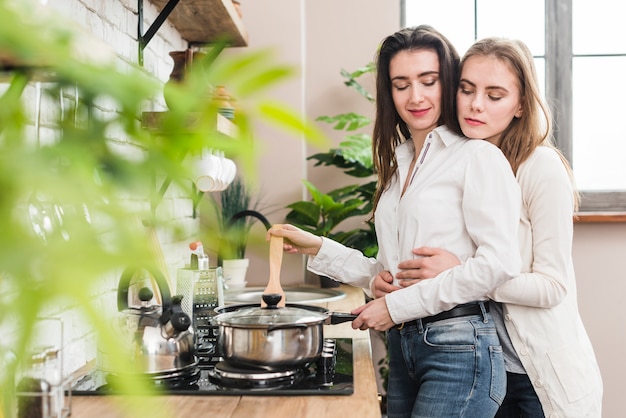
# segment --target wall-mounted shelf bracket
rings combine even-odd
[[[172,181],[172,178],[168,176],[163,181],[157,193],[152,198],[151,202],[151,206],[153,214],[156,213],[156,210],[163,198]],[[187,151],[182,151],[177,161],[182,162],[187,154]]]
[[[138,48],[139,46],[138,56],[139,65],[143,65],[143,51],[153,37],[174,9],[180,0],[169,0],[167,4],[163,8],[155,20],[148,29],[144,35],[143,32],[143,0],[138,0]]]
[[[198,214],[197,212],[197,208],[205,193],[196,189],[195,184],[192,184],[192,196],[193,194],[192,203],[192,210],[193,208],[192,218],[194,219],[196,218]]]
[[[145,33],[143,29],[144,21],[144,0],[138,0],[138,42],[139,64],[143,65],[143,58],[144,49],[166,20],[170,22],[183,39],[190,45],[201,46],[216,42],[226,42],[231,47],[247,46],[248,38],[240,16],[231,0],[147,0],[161,12]]]

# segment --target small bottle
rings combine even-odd
[[[202,254],[198,254],[198,270],[208,270],[209,268],[209,258],[207,254],[203,253]]]
[[[198,247],[202,248],[202,243],[200,241],[196,241],[189,244],[189,248],[191,251],[190,263],[189,268],[192,270],[197,270],[198,268]],[[201,248],[200,252],[204,252]]]
[[[190,244],[189,246],[191,253],[190,270],[209,270],[209,259],[208,255],[204,252],[203,245],[201,241],[197,241]]]
[[[59,349],[56,347],[52,346],[47,348],[44,352],[45,358],[44,362],[45,378],[51,387],[51,417],[59,417],[65,406],[65,397],[63,385],[62,367]]]

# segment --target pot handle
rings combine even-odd
[[[143,268],[140,267],[132,266],[126,268],[121,275],[118,287],[117,297],[118,310],[120,312],[129,307],[128,302],[128,298],[130,283],[135,273]],[[144,268],[156,282],[161,298],[163,312],[171,307],[172,299],[167,281],[159,269],[155,268]]]
[[[359,316],[354,314],[348,313],[343,313],[331,312],[333,313],[329,313],[330,317],[330,324],[333,325],[352,321],[358,317]]]

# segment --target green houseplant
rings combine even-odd
[[[257,210],[260,203],[251,190],[251,186],[238,177],[228,188],[221,192],[218,205],[217,200],[211,195],[212,205],[215,209],[215,219],[217,219],[219,233],[216,238],[209,240],[210,246],[217,249],[217,265],[222,266],[226,287],[245,287],[249,260],[246,256],[246,249],[249,239],[262,239],[257,235],[251,236],[251,230],[254,223],[259,220],[268,230],[272,224]]]
[[[312,199],[295,202],[287,206],[291,210],[286,216],[286,221],[317,235],[331,238],[350,247],[358,249],[368,256],[376,256],[378,249],[373,223],[366,221],[364,226],[345,231],[339,229],[342,222],[356,216],[364,216],[371,213],[376,180],[361,182],[332,190],[324,193],[309,181],[302,180]],[[333,166],[342,170],[347,175],[360,179],[372,178],[374,171],[371,147],[371,135],[358,131],[372,123],[368,117],[351,112],[332,116],[320,116],[315,120],[331,124],[335,130],[345,131],[347,135],[337,148],[330,149],[329,151],[312,155],[307,159],[316,161],[315,166]],[[355,90],[368,101],[373,102],[373,97],[356,79],[375,70],[372,63],[353,72],[341,71],[341,75],[345,78],[344,84]]]
[[[361,182],[324,193],[310,182],[303,180],[312,200],[298,201],[287,206],[292,210],[286,216],[286,221],[315,234],[331,238],[345,245],[362,251],[366,256],[373,257],[378,253],[378,247],[374,225],[369,220],[365,222],[365,226],[345,231],[339,229],[340,223],[352,217],[369,215],[373,208],[373,198],[376,186],[376,181]],[[345,174],[358,179],[369,179],[375,174],[373,164],[371,135],[358,131],[372,123],[368,117],[351,112],[330,116],[320,116],[315,120],[331,124],[335,130],[345,131],[347,135],[338,147],[325,152],[312,155],[307,159],[316,161],[315,166],[333,166],[342,170]],[[375,72],[374,62],[352,72],[341,70],[345,85],[355,90],[370,103],[375,99],[357,80],[362,75]],[[386,390],[389,369],[387,353],[383,353],[378,362],[378,371],[384,389]],[[377,333],[382,341],[386,341],[383,334]],[[320,278],[322,284],[332,279]],[[385,394],[382,401],[386,404]]]
[[[186,153],[199,153],[206,148],[222,149],[252,170],[255,157],[254,147],[250,146],[252,120],[259,118],[313,139],[323,140],[323,135],[284,105],[256,98],[256,94],[283,80],[292,73],[290,68],[277,65],[266,51],[209,61],[195,69],[185,83],[172,89],[172,99],[177,105],[165,116],[159,135],[152,135],[142,129],[139,122],[142,109],[161,93],[162,84],[140,69],[129,65],[120,70],[114,62],[88,62],[77,58],[74,49],[78,35],[71,30],[75,25],[60,18],[34,15],[22,4],[0,0],[0,64],[6,77],[0,86],[0,246],[0,328],[5,336],[0,348],[0,416],[13,417],[14,380],[19,364],[23,362],[38,317],[57,305],[78,310],[107,346],[121,369],[134,371],[110,327],[110,319],[103,315],[93,297],[104,276],[114,276],[128,265],[157,266],[156,256],[149,246],[141,223],[132,220],[141,219],[176,236],[177,228],[151,210],[151,202],[158,202],[154,177],[171,179],[171,183],[189,192],[190,207],[195,193],[189,186],[190,171],[179,162]],[[239,136],[227,142],[215,127],[215,106],[205,92],[218,83],[227,84],[242,102],[238,116]],[[33,132],[31,118],[24,108],[25,97],[35,84],[51,108],[63,106],[64,111],[50,111],[48,124],[55,133],[54,138],[43,141]],[[142,382],[124,378],[122,389],[137,391]],[[164,412],[149,410],[143,402],[139,407],[145,415],[163,416]],[[136,410],[128,410],[128,416],[137,416]],[[188,123],[191,118],[196,122],[192,128]],[[131,152],[119,152],[120,147]]]
[[[267,229],[271,226],[268,220],[259,211],[260,202],[256,199],[248,184],[238,177],[233,182],[226,190],[222,191],[219,198],[220,202],[218,206],[216,198],[211,196],[215,210],[215,217],[218,221],[219,235],[219,241],[216,245],[219,249],[219,259],[241,259],[245,258],[246,248],[251,228],[256,221],[262,222]]]

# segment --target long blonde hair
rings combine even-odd
[[[552,114],[541,96],[533,58],[529,49],[522,41],[502,38],[491,37],[477,41],[468,49],[461,62],[461,72],[465,63],[470,57],[481,56],[490,56],[494,57],[506,65],[517,77],[519,83],[522,112],[521,117],[513,119],[507,128],[502,132],[500,142],[500,149],[508,160],[515,174],[520,166],[534,151],[539,146],[547,146],[555,150],[559,156],[567,171],[574,189],[574,205],[577,210],[580,198],[575,186],[573,172],[569,163],[560,150],[554,145],[552,135]]]

